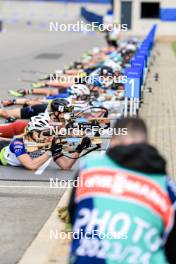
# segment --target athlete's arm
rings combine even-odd
[[[76,152],[72,154],[71,158],[64,157],[64,155],[62,153],[62,145],[60,144],[54,144],[52,147],[52,152],[53,158],[57,165],[59,165],[62,169],[66,170],[71,169],[74,164],[79,157],[81,152],[86,148],[90,146],[91,142],[89,138],[88,137],[84,137],[81,142],[77,147],[75,151]]]
[[[49,159],[49,155],[48,152],[45,152],[43,155],[34,159],[31,159],[31,158],[27,153],[19,156],[18,157],[19,160],[24,167],[30,170],[35,170],[37,169]]]
[[[49,157],[49,152],[46,152],[42,155],[41,156],[34,159],[31,158],[27,152],[24,145],[23,140],[24,139],[20,139],[22,138],[18,139],[20,138],[16,139],[11,143],[10,148],[11,152],[14,153],[14,154],[21,164],[26,168],[30,170],[34,170],[38,169],[41,165],[47,161]]]
[[[71,169],[71,168],[76,161],[80,154],[77,152],[73,153],[71,157],[74,159],[70,159],[66,157],[65,158],[62,152],[62,145],[60,144],[55,144],[54,142],[51,149],[54,162],[62,169],[64,170],[68,170]]]
[[[55,160],[56,164],[62,169],[65,170],[67,170],[71,169],[74,164],[77,160],[78,157],[79,159],[79,153],[74,153],[74,155],[73,153],[71,157],[74,159],[71,159],[63,156],[59,157]]]

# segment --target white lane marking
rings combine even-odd
[[[41,175],[49,165],[52,159],[52,156],[51,158],[47,160],[44,164],[39,167],[35,173],[35,175]]]
[[[56,188],[52,188],[49,186],[32,186],[26,185],[27,186],[20,185],[22,186],[18,185],[11,185],[13,186],[9,185],[0,185],[0,188],[37,188],[52,189],[58,189]]]

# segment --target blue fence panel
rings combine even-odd
[[[125,85],[125,96],[129,98],[141,98],[142,94],[142,87],[144,83],[147,68],[145,64],[150,55],[150,51],[152,48],[154,42],[157,25],[154,25],[149,32],[146,37],[141,44],[140,48],[137,50],[131,61],[132,67],[130,68],[126,68],[124,73],[127,77],[127,82]]]
[[[81,16],[85,18],[88,22],[92,23],[93,22],[98,22],[100,24],[104,23],[103,22],[103,16],[98,15],[92,12],[88,11],[83,7],[81,9]]]
[[[164,9],[160,9],[160,19],[163,21],[176,21],[176,8],[162,8]]]

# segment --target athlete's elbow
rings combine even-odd
[[[37,164],[33,163],[29,163],[24,165],[27,169],[32,171],[38,169],[38,168]]]

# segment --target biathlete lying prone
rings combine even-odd
[[[63,99],[56,99],[50,102],[49,105],[39,105],[21,108],[22,109],[14,109],[15,111],[14,110],[13,112],[13,108],[9,114],[10,109],[6,114],[10,117],[12,114],[12,110],[14,115],[16,110],[16,114],[14,116],[14,117],[23,119],[29,119],[34,116],[36,116],[39,114],[43,114],[49,117],[52,122],[65,122],[64,121],[65,114],[76,115],[74,112],[74,107],[70,105],[70,104],[67,100]],[[3,138],[11,138],[16,135],[18,135],[24,133],[24,130],[28,123],[28,121],[24,120],[17,120],[12,123],[6,124],[0,124],[0,137]],[[101,117],[105,110],[98,109],[100,110],[93,114],[91,113],[82,113],[80,117]],[[79,115],[79,111],[77,114]]]
[[[70,169],[76,161],[80,154],[84,149],[89,147],[91,143],[90,139],[87,137],[83,138],[81,143],[76,147],[75,152],[71,155],[71,159],[65,157],[62,153],[62,145],[53,141],[53,137],[46,137],[40,136],[45,133],[49,133],[52,128],[49,124],[49,120],[43,116],[32,117],[30,121],[25,130],[25,133],[20,135],[16,137],[10,141],[0,141],[0,165],[23,166],[30,170],[36,170],[48,160],[52,156],[54,160],[59,167],[63,169]],[[45,146],[49,146],[48,150],[42,149],[37,150],[38,146]]]

